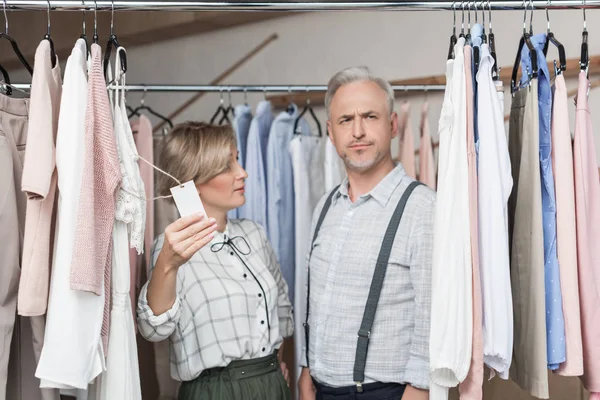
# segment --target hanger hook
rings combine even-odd
[[[140,101],[141,106],[144,106],[145,102],[145,100],[147,93],[147,86],[145,85],[144,84],[142,97]]]
[[[468,19],[468,33],[470,33],[471,27],[471,2],[469,1],[467,1]]]
[[[523,27],[523,33],[524,35],[527,33],[526,28],[527,12],[528,8],[527,7],[527,0],[523,0],[522,3],[524,10]]]
[[[220,96],[220,104],[222,105],[224,103],[223,92],[223,87],[221,87],[219,88]]]
[[[461,1],[461,9],[462,7],[461,16],[461,35],[464,35],[464,1]]]
[[[86,31],[86,20],[85,16],[86,12],[85,5],[85,0],[82,0],[83,10],[82,28],[82,34],[85,35]]]
[[[489,23],[489,28],[491,34],[492,32],[492,12],[491,1],[489,0],[486,2],[488,3]]]
[[[587,28],[586,11],[586,0],[583,0],[583,8],[582,6],[583,14],[583,31],[586,32],[587,32]]]
[[[474,10],[475,14],[475,22],[477,25],[478,21],[478,15],[477,2],[475,1],[473,1]]]
[[[486,25],[485,18],[485,1],[481,1],[482,19],[483,30],[485,34],[485,23]]]
[[[453,11],[453,33],[455,36],[456,32],[456,1],[453,1],[452,7]]]
[[[114,29],[113,31],[114,25],[114,0],[111,0],[111,16],[110,33],[112,37],[114,34]]]
[[[550,26],[549,11],[549,7],[551,3],[551,0],[549,0],[547,1],[547,5],[545,9],[545,10],[547,21],[547,33],[550,33]]]
[[[530,35],[533,35],[533,29],[532,24],[535,7],[534,6],[533,0],[530,0],[531,12],[530,18],[529,29]]]
[[[50,37],[51,29],[50,13],[51,7],[50,0],[47,0],[47,33],[48,37]]]
[[[97,2],[98,1],[94,0],[94,33],[93,38],[95,43],[97,43],[98,39],[97,28]]]
[[[244,102],[247,106],[247,89],[245,86],[243,91],[244,93]]]
[[[5,21],[5,32],[8,36],[8,21],[6,9],[6,0],[3,0],[3,9]]]
[[[231,87],[228,86],[227,90],[228,92],[228,97],[229,105],[231,108],[232,104]]]
[[[308,86],[306,86],[306,105],[309,106],[311,101],[310,100],[310,90]]]

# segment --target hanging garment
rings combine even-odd
[[[408,175],[414,179],[416,179],[416,170],[414,138],[412,127],[412,121],[410,115],[410,103],[404,102],[401,107],[401,114],[399,123],[400,141],[399,159]]]
[[[255,116],[252,120],[249,129],[246,151],[246,163],[245,167],[248,177],[245,182],[246,190],[245,217],[258,223],[266,230],[267,225],[267,147],[269,134],[273,120],[273,116],[271,110],[271,103],[265,100],[258,103]]]
[[[434,190],[436,189],[436,181],[435,162],[433,154],[432,141],[429,130],[428,113],[428,104],[426,101],[422,107],[421,123],[420,130],[421,133],[419,157],[419,180]]]
[[[307,255],[310,248],[311,234],[311,222],[315,208],[325,193],[324,186],[324,170],[320,167],[324,162],[324,139],[320,137],[295,136],[290,143],[289,149],[292,161],[294,178],[295,208],[296,266],[295,275],[294,322],[295,327],[301,327],[305,321],[306,309]],[[297,329],[294,341],[295,360],[301,360],[304,338],[304,329]],[[297,368],[295,376],[300,377],[300,366],[296,362]]]
[[[346,176],[344,164],[341,158],[340,158],[334,145],[328,136],[325,141],[325,150],[324,159],[325,157],[324,165],[325,177],[324,175],[325,183],[325,192],[328,192],[341,183]]]
[[[146,205],[146,216],[144,238],[144,255],[138,255],[136,249],[130,249],[130,263],[131,267],[130,282],[130,294],[132,306],[132,312],[134,316],[137,300],[137,294],[141,286],[140,278],[142,274],[142,270],[148,272],[150,263],[150,251],[154,238],[154,201],[152,200],[154,196],[154,169],[147,163],[140,160],[138,163],[140,174],[142,178],[145,191]],[[141,114],[140,118],[131,123],[131,129],[133,133],[135,143],[139,156],[143,158],[150,163],[154,163],[153,150],[153,135],[151,122],[147,116]]]
[[[498,373],[503,379],[507,379],[512,356],[513,340],[513,319],[508,240],[507,204],[512,188],[511,166],[503,119],[504,115],[496,87],[491,74],[494,61],[487,44],[482,44],[481,49],[480,67],[477,75],[478,123],[480,133],[478,173],[479,245],[481,280],[483,306],[483,329],[484,361],[487,366]]]
[[[542,220],[541,181],[539,165],[539,143],[538,86],[535,79],[530,85],[515,93],[511,108],[508,143],[514,187],[508,202],[509,244],[511,251],[511,282],[513,301],[514,325],[514,340],[513,359],[509,376],[523,389],[538,398],[549,398],[547,368],[544,269],[544,246]]]
[[[247,142],[252,118],[251,107],[245,104],[235,106],[235,115],[233,121],[233,128],[236,134],[237,140],[237,145],[239,153],[239,161],[243,168],[245,168],[247,156]],[[230,211],[227,216],[230,218],[247,218],[246,203],[238,208]]]
[[[483,360],[482,305],[481,284],[479,264],[478,221],[478,205],[477,196],[478,192],[477,177],[477,157],[475,147],[475,134],[474,121],[476,117],[474,113],[474,92],[472,70],[472,46],[464,46],[465,65],[466,101],[467,135],[466,145],[467,149],[468,175],[469,213],[472,275],[472,292],[473,298],[472,311],[473,319],[471,364],[467,378],[460,384],[459,389],[462,400],[481,400],[483,396]]]
[[[141,400],[141,392],[135,333],[132,311],[129,302],[130,279],[129,248],[128,243],[141,245],[139,240],[134,239],[134,235],[142,236],[145,226],[146,210],[145,189],[137,162],[138,156],[133,136],[126,112],[124,90],[119,91],[118,87],[125,84],[125,78],[120,69],[120,55],[126,51],[120,47],[117,52],[115,79],[117,83],[114,106],[114,129],[119,157],[120,169],[123,178],[118,189],[115,217],[116,219],[112,234],[113,245],[112,260],[112,283],[110,325],[106,371],[102,379],[102,399],[108,400],[117,399]]]
[[[560,273],[557,255],[556,242],[556,205],[554,183],[551,160],[551,125],[552,95],[549,72],[543,50],[546,40],[546,34],[538,34],[531,37],[531,41],[537,50],[537,64],[539,68],[537,81],[538,87],[539,123],[539,153],[542,197],[544,242],[544,261],[547,347],[548,369],[555,370],[566,360],[565,339],[565,329],[560,282]],[[530,51],[525,47],[521,54],[521,60],[522,70],[532,70]],[[527,80],[526,75],[521,81]]]
[[[61,98],[61,74],[59,61],[53,69],[49,40],[42,40],[36,51],[34,73],[32,79],[32,89],[28,131],[22,182],[22,189],[27,195],[27,205],[21,273],[17,306],[20,315],[37,316],[45,314],[47,308],[50,273],[51,248],[53,241],[51,229],[56,194],[55,153],[55,142]]]
[[[448,399],[448,388],[455,386],[465,379],[469,370],[472,350],[473,308],[469,204],[467,140],[465,65],[464,54],[465,38],[460,37],[454,49],[456,58],[447,62],[447,83],[439,125],[439,173],[436,206],[432,270],[432,310],[429,348],[431,380],[430,400]]]
[[[88,79],[88,99],[86,113],[85,136],[82,185],[78,210],[75,240],[70,272],[70,288],[74,290],[89,291],[101,296],[104,291],[105,299],[102,332],[103,348],[107,349],[110,307],[109,309],[112,254],[112,242],[111,237],[115,214],[115,194],[121,178],[110,106],[103,72],[100,46],[94,43],[91,47],[91,62]]]
[[[290,142],[294,138],[293,127],[298,114],[297,106],[293,104],[293,113],[285,111],[280,113],[272,125],[267,148],[267,170],[269,174],[267,182],[268,214],[268,235],[280,264],[284,279],[288,283],[290,299],[294,299],[295,279],[295,243],[294,190],[293,169],[289,149]],[[297,125],[303,135],[310,135],[311,129],[305,120],[301,119]]]
[[[86,135],[92,132],[85,132],[88,100],[87,64],[86,45],[84,39],[78,39],[67,61],[61,106],[57,138],[57,165],[59,190],[56,233],[47,321],[43,350],[36,374],[42,381],[42,387],[72,388],[87,389],[88,384],[101,373],[104,366],[104,356],[100,341],[100,333],[104,303],[104,295],[99,296],[94,293],[70,290],[70,273],[82,182]]]
[[[22,171],[27,138],[28,127],[29,99],[21,99],[0,95],[0,187],[6,188],[0,206],[0,252],[2,259],[2,279],[0,279],[0,341],[0,400],[47,400],[58,399],[58,392],[53,390],[39,389],[39,381],[34,377],[35,369],[41,353],[45,326],[45,316],[22,317],[17,315],[17,298],[25,222],[27,197],[21,190]]]
[[[558,369],[558,374],[566,376],[579,376],[584,375],[579,288],[577,274],[577,250],[576,227],[575,195],[572,147],[567,99],[568,95],[564,77],[561,73],[555,80],[554,95],[552,111],[552,149],[551,153],[555,187],[559,189],[556,192],[557,232],[557,251],[560,270],[560,278],[563,312],[565,324],[566,360]]]
[[[600,392],[600,255],[600,247],[597,242],[600,235],[600,185],[594,139],[588,102],[588,93],[589,83],[585,71],[581,71],[579,75],[578,93],[576,99],[576,120],[573,146],[576,217],[579,290],[580,300],[584,369],[583,381],[585,388],[591,392]]]

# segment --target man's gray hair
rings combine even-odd
[[[374,82],[386,93],[388,100],[388,108],[391,115],[394,105],[394,92],[389,82],[381,78],[372,75],[368,68],[364,66],[347,68],[335,74],[329,81],[325,99],[325,104],[328,120],[330,117],[330,107],[332,99],[339,88],[350,83],[362,81],[369,81]]]

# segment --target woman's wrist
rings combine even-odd
[[[162,250],[157,259],[154,269],[155,272],[159,272],[164,275],[168,275],[172,273],[176,273],[180,266],[181,265],[176,265],[167,258]]]

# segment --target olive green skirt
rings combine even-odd
[[[191,381],[183,382],[179,391],[178,400],[291,400],[291,393],[282,373],[276,354],[251,360],[239,360],[231,362],[226,368],[214,368],[203,371],[199,377]]]

